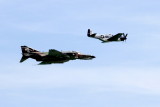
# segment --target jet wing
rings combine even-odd
[[[60,57],[68,57],[68,55],[64,54],[61,52],[54,49],[50,49],[48,54],[49,56]]]
[[[41,65],[54,64],[59,64],[57,63],[61,64],[59,63],[64,63],[70,60],[63,60],[59,61],[43,61],[37,65]]]
[[[118,38],[120,38],[122,34],[123,33],[119,33],[109,38],[108,41],[118,41]]]

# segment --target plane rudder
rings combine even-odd
[[[90,29],[88,29],[87,34],[87,36],[91,36],[92,32]]]
[[[22,53],[26,53],[35,52],[40,52],[27,46],[21,46]]]
[[[27,52],[27,48],[30,48],[26,46],[21,46],[21,49],[22,53],[26,53]]]

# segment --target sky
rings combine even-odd
[[[160,0],[77,0],[13,0],[0,0],[0,30],[1,34],[0,45],[1,50],[0,54],[1,58],[0,83],[0,107],[81,107],[160,107],[160,68],[159,64],[160,60],[159,53],[160,55],[160,29],[160,15],[159,10]],[[20,46],[25,45],[40,51],[46,52],[50,49],[55,49],[61,51],[78,51],[85,54],[90,54],[96,56],[96,58],[92,60],[76,60],[67,62],[63,64],[37,65],[39,63],[32,59],[29,59],[22,63],[19,62],[22,56]],[[126,42],[121,42],[101,43],[101,41],[87,37],[87,29],[89,28],[94,32],[100,34],[107,34],[128,33],[128,38]]]

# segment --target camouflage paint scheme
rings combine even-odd
[[[63,63],[68,61],[71,60],[81,59],[86,60],[90,60],[94,58],[95,58],[95,56],[82,54],[78,52],[74,51],[65,52],[61,52],[54,49],[50,49],[49,52],[41,52],[26,46],[21,46],[22,53],[22,57],[20,61],[21,62],[22,62],[29,58],[35,59],[36,61],[40,61],[42,62],[38,64],[46,64],[59,63]]]

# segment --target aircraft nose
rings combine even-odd
[[[122,41],[128,40],[127,39],[127,35],[129,34],[127,34],[119,39]]]
[[[94,56],[89,56],[92,58],[97,58]]]
[[[96,58],[96,57],[92,55],[88,55],[87,57],[86,55],[86,59],[91,59]]]
[[[89,55],[79,55],[79,59],[85,59],[83,60],[91,59],[95,58],[95,56]]]

